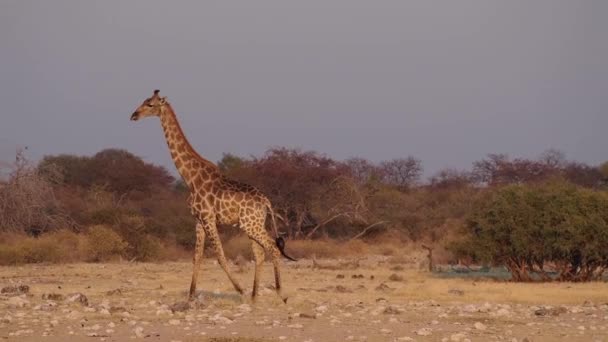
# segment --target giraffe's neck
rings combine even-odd
[[[163,130],[172,158],[178,171],[186,183],[191,187],[196,177],[202,174],[208,177],[219,177],[219,171],[216,165],[200,156],[189,143],[184,134],[180,126],[176,116],[171,106],[167,102],[163,113],[160,117]]]

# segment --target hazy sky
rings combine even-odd
[[[593,164],[608,160],[608,0],[489,1],[323,0],[287,1],[49,1],[1,0],[0,11],[0,160],[12,160],[16,146],[28,145],[30,158],[59,153],[92,154],[106,147],[120,147],[174,170],[157,118],[130,123],[129,115],[157,87],[171,102],[192,145],[206,158],[217,161],[224,152],[261,155],[271,145],[317,150],[337,159],[359,156],[375,161],[412,155],[421,159],[428,175],[444,167],[466,168],[488,153],[507,153],[513,156],[534,157],[550,147],[562,150],[569,158]]]

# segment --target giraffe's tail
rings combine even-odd
[[[280,218],[283,222],[285,220],[279,215],[275,213],[270,203],[268,203],[267,206],[269,212],[271,217],[273,229],[275,234],[275,241],[276,245],[280,252],[282,256],[289,260],[293,261],[297,261],[297,259],[295,259],[289,256],[285,253],[285,240],[279,235],[277,227],[276,220],[275,216]]]
[[[295,259],[286,254],[284,250],[285,246],[285,241],[282,237],[278,236],[275,241],[277,246],[277,247],[282,255],[282,256],[291,261],[297,261],[297,259]]]

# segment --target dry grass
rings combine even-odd
[[[369,245],[359,240],[348,242],[341,242],[333,240],[288,240],[286,244],[286,253],[296,258],[310,258],[313,256],[320,258],[334,258],[347,257],[369,253],[370,249]],[[239,234],[223,243],[225,255],[234,261],[239,255],[248,260],[252,260],[251,242],[245,235]]]
[[[190,341],[195,342],[193,341],[208,342],[269,342],[274,341],[276,340],[264,339],[255,338],[241,337],[217,337],[219,338],[199,339],[195,339],[191,340],[187,339],[186,341]]]
[[[68,230],[61,230],[36,237],[18,233],[0,233],[0,265],[16,265],[34,263],[67,263],[89,261],[93,262],[119,260],[125,257],[126,244],[119,235],[109,228],[102,226],[96,226],[86,233],[78,234]],[[179,260],[191,255],[174,245],[149,237],[154,243],[155,250],[159,250],[151,261]]]
[[[606,293],[608,286],[607,282],[573,283],[519,283],[491,281],[475,281],[468,279],[446,279],[432,277],[429,273],[412,270],[408,270],[403,273],[405,281],[395,293],[396,296],[406,296],[412,300],[433,300],[441,302],[450,302],[454,301],[465,302],[479,302],[538,304],[581,304],[585,301],[601,303],[606,301]],[[455,296],[449,293],[450,288],[465,291],[463,296]]]
[[[11,233],[5,233],[0,235],[0,265],[11,265],[29,263],[37,263],[46,262],[50,263],[71,262],[83,260],[89,243],[87,238],[83,235],[79,235],[65,230],[61,230],[54,233],[44,235],[38,238],[27,236],[23,234]]]

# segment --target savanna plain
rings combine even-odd
[[[161,341],[298,341],[302,342],[325,341],[608,341],[608,283],[600,281],[583,283],[518,283],[480,278],[445,278],[424,269],[425,252],[414,248],[388,256],[371,254],[335,259],[304,259],[282,263],[282,276],[288,301],[285,305],[273,290],[272,265],[266,263],[261,284],[262,291],[254,304],[248,296],[238,296],[223,271],[213,258],[206,258],[199,279],[198,298],[191,302],[186,302],[192,267],[189,261],[154,263],[121,262],[103,263],[39,264],[1,267],[0,336],[3,340],[26,341],[112,341],[138,340]],[[239,281],[250,290],[254,266],[251,261],[239,258],[230,265]]]

